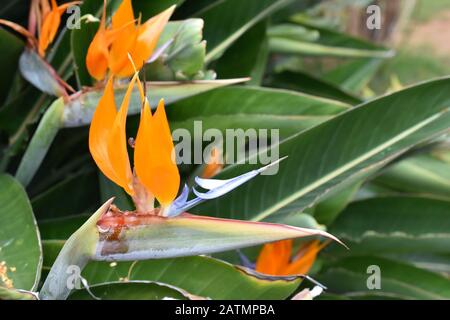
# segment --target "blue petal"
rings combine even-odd
[[[252,269],[254,270],[256,267],[256,263],[253,263],[242,251],[238,249],[237,252],[239,256],[240,262],[241,260],[241,265],[247,268]]]
[[[210,179],[206,179],[196,178],[195,180],[199,186],[205,189],[209,189],[209,191],[204,193],[199,192],[195,189],[192,190],[196,196],[206,200],[216,198],[221,196],[229,192],[243,184],[283,160],[286,157],[284,157],[266,166],[256,170],[251,171],[234,178],[225,180]]]
[[[189,193],[189,187],[185,184],[182,191],[181,195],[174,200],[169,207],[164,210],[163,215],[164,216],[169,217],[173,217],[183,212],[183,211],[179,212],[179,208],[183,208],[186,205]]]
[[[185,185],[182,193],[169,207],[165,209],[163,215],[167,217],[174,217],[207,200],[219,197],[233,190],[268,169],[286,158],[286,156],[266,166],[256,170],[251,171],[234,178],[224,180],[214,179],[205,179],[197,177],[195,179],[196,183],[201,187],[210,191],[202,193],[193,188],[193,192],[197,197],[189,201],[187,201],[189,190],[187,186]]]

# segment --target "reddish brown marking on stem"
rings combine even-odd
[[[137,227],[145,225],[161,223],[168,218],[158,216],[160,208],[155,208],[153,213],[139,213],[135,211],[127,211],[123,212],[113,205],[112,204],[107,213],[104,214],[97,222],[97,226],[100,236],[99,240],[101,248],[100,255],[105,256],[112,254],[123,253],[128,252],[128,247],[126,239],[123,232],[131,227]]]

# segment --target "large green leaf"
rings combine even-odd
[[[353,257],[341,260],[325,268],[320,275],[316,276],[317,280],[327,285],[329,292],[344,294],[348,296],[356,298],[375,294],[380,297],[403,299],[450,299],[450,280],[438,274],[417,268],[411,265],[382,258],[365,256],[363,257]],[[378,266],[380,269],[381,289],[370,290],[367,285],[368,279],[374,272],[367,272],[368,266]]]
[[[26,193],[22,186],[15,179],[8,175],[0,175],[0,217],[2,223],[0,227],[0,261],[2,268],[6,268],[5,276],[11,280],[11,284],[15,289],[36,290],[39,281],[42,262],[42,252],[40,238],[36,223],[31,206]],[[0,286],[5,284],[0,279]]]
[[[306,95],[292,91],[255,87],[231,87],[214,90],[179,102],[167,110],[172,129],[185,128],[193,132],[194,121],[202,121],[203,130],[210,128],[216,128],[223,131],[230,128],[255,129],[279,129],[281,138],[287,137],[326,120],[332,116],[349,108],[346,104],[337,101]]]
[[[74,291],[70,298],[72,300],[94,300],[98,299],[113,300],[156,300],[169,299],[184,300],[189,299],[189,294],[178,289],[164,284],[145,281],[132,281],[130,282],[114,282],[101,284],[90,286],[89,291],[86,289],[81,289]]]
[[[276,212],[281,213],[297,212],[311,205],[341,183],[366,176],[375,170],[418,144],[428,140],[448,130],[450,122],[450,77],[427,82],[360,105],[341,114],[319,125],[291,137],[271,148],[279,148],[279,157],[289,156],[279,166],[278,174],[260,176],[239,188],[239,192],[232,193],[197,207],[196,211],[224,217],[236,217],[254,220],[261,220]],[[235,164],[224,169],[218,177],[232,177],[257,166],[246,164]]]
[[[330,228],[330,232],[343,239],[351,249],[350,254],[373,253],[383,254],[388,253],[415,252],[440,253],[450,253],[450,202],[441,200],[415,197],[385,197],[364,200],[355,202],[349,205],[339,216]]]
[[[206,57],[206,63],[218,58],[234,41],[235,41],[253,26],[274,12],[293,2],[293,0],[248,0],[244,1],[238,0],[224,0],[197,15],[205,20],[204,36],[208,44],[208,51]]]

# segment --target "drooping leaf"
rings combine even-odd
[[[0,226],[0,268],[5,278],[0,281],[0,286],[12,287],[17,289],[32,290],[36,289],[39,281],[42,262],[42,251],[39,233],[30,203],[26,193],[22,186],[15,179],[8,175],[0,175],[0,218],[2,222]]]

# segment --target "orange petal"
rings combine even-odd
[[[138,34],[137,29],[134,23],[134,17],[131,0],[124,0],[112,17],[112,30],[122,30],[112,44],[109,59],[109,67],[112,73],[116,74],[129,62],[128,58],[128,54],[132,49],[135,43]],[[134,70],[129,75],[133,74]]]
[[[132,195],[132,174],[127,151],[126,128],[126,119],[130,96],[138,74],[136,74],[131,81],[128,88],[118,113],[114,102],[114,93],[112,85],[112,78],[109,79],[104,95],[101,99],[92,119],[89,136],[89,146],[91,154],[100,170],[110,179],[117,184],[124,188],[126,192]]]
[[[143,24],[138,27],[136,40],[130,51],[129,51],[137,69],[141,69],[144,64],[151,56],[157,44],[161,34],[176,6],[173,6],[168,9],[153,17]],[[129,60],[128,59],[120,70],[121,71],[113,70],[114,74],[120,77],[127,77],[134,73],[134,69]]]
[[[50,43],[54,40],[61,21],[61,15],[56,4],[56,0],[52,0],[52,9],[45,17],[40,31],[39,38],[39,45],[38,49],[40,56],[44,56],[46,50]]]
[[[51,12],[51,8],[48,0],[41,0],[40,3],[41,13],[41,17],[44,18],[45,18],[47,14]]]
[[[58,6],[58,10],[60,14],[61,15],[65,13],[67,9],[68,8],[72,6],[77,5],[82,3],[82,1],[71,1],[73,2],[68,2],[60,5]]]
[[[273,275],[283,275],[285,268],[288,266],[291,254],[292,246],[292,240],[283,240],[277,242],[264,245],[258,257],[256,264],[256,271],[266,274]]]
[[[317,239],[313,241],[309,242],[304,245],[300,248],[299,253],[295,259],[295,261],[290,264],[286,269],[285,275],[303,274],[307,274],[313,265],[317,257],[317,255],[329,242],[325,242],[321,244]]]
[[[96,34],[90,44],[88,50],[86,57],[86,66],[88,71],[91,76],[97,80],[101,80],[105,77],[108,67],[109,45],[111,44],[108,39],[105,23],[106,15],[106,1],[104,1],[104,4],[102,16],[99,28]]]
[[[126,122],[130,97],[136,80],[138,76],[137,72],[130,82],[130,83],[123,100],[120,108],[111,129],[108,140],[108,150],[109,158],[117,176],[120,180],[122,186],[128,194],[132,195],[132,182],[133,176],[131,170],[127,147],[126,128]]]
[[[175,198],[178,192],[180,182],[180,178],[177,166],[173,158],[173,152],[174,148],[169,127],[166,116],[164,106],[164,101],[161,100],[154,115],[152,117],[148,103],[145,103],[136,140],[134,157],[136,173],[141,183],[156,197],[160,204],[164,207],[170,204]]]
[[[120,185],[120,183],[109,160],[108,147],[107,143],[111,126],[115,119],[117,114],[116,106],[114,101],[113,78],[111,77],[108,81],[103,95],[99,102],[92,119],[89,134],[89,146],[90,152],[99,169],[111,180]]]

